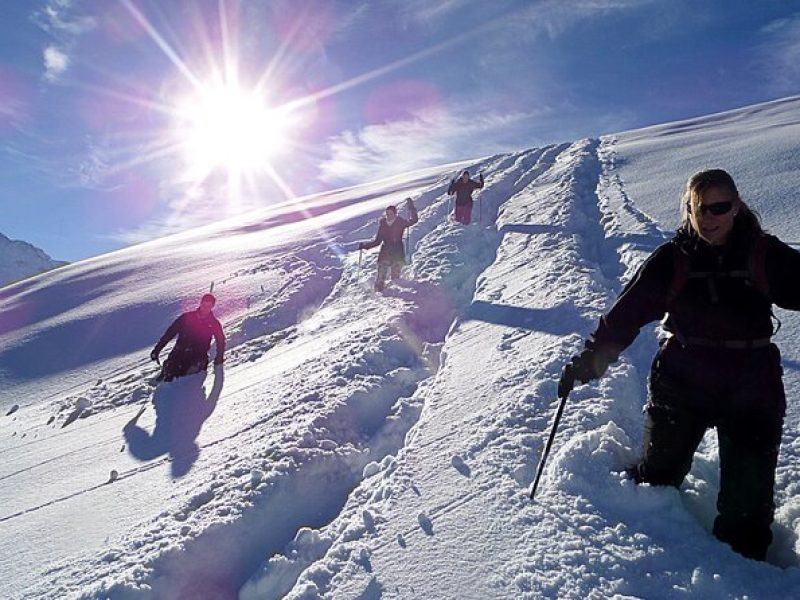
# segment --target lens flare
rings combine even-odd
[[[217,168],[225,168],[229,173],[250,174],[268,169],[269,159],[286,148],[287,141],[286,134],[292,123],[291,115],[283,110],[270,108],[263,99],[254,93],[245,91],[233,85],[217,87],[210,87],[179,103],[176,115],[175,136],[181,143],[191,179],[202,179]]]

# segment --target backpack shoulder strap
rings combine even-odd
[[[687,254],[680,249],[678,245],[673,243],[672,246],[673,251],[674,269],[673,276],[667,294],[667,306],[670,306],[675,299],[685,286],[689,277],[689,260]]]
[[[766,260],[767,236],[763,234],[759,234],[752,243],[748,259],[748,267],[749,277],[756,289],[762,294],[769,299],[770,298],[769,289],[766,273]]]

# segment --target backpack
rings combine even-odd
[[[746,285],[752,286],[770,305],[770,316],[778,323],[772,335],[776,334],[781,326],[781,321],[773,314],[771,307],[772,302],[766,272],[766,258],[767,236],[761,233],[753,240],[748,251],[747,269],[733,270],[725,272],[713,271],[691,271],[688,255],[679,248],[677,244],[673,244],[674,272],[667,295],[667,308],[671,305],[690,279],[708,279],[721,276],[737,279],[743,279]],[[718,342],[696,338],[686,338],[675,332],[681,343],[689,342],[698,345],[738,348],[745,347],[758,347],[769,344],[769,338],[753,341]],[[709,290],[713,297],[716,289],[710,285]]]
[[[673,244],[674,272],[667,296],[667,306],[671,305],[690,279],[708,279],[713,276],[717,277],[721,275],[736,279],[744,279],[746,284],[755,288],[766,300],[771,301],[766,273],[766,257],[767,237],[762,234],[756,237],[751,244],[748,253],[747,269],[737,270],[731,270],[726,272],[710,271],[690,271],[689,256],[681,250],[677,244]]]

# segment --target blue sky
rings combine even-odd
[[[549,1],[386,0],[371,2],[316,0],[209,0],[164,2],[157,0],[41,0],[3,3],[0,28],[0,233],[35,244],[59,260],[76,260],[304,194],[378,178],[413,169],[711,113],[800,93],[800,1],[573,0]]]

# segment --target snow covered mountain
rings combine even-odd
[[[28,243],[17,240],[12,240],[0,233],[0,286],[64,265],[64,261],[55,261],[40,249]]]
[[[721,114],[432,169],[310,198],[61,268],[0,290],[0,596],[23,598],[774,598],[800,597],[800,499],[800,408],[800,317],[780,312],[785,384],[789,403],[777,477],[775,539],[766,564],[745,560],[710,535],[718,484],[715,436],[706,436],[682,491],[634,485],[621,473],[640,453],[646,375],[657,342],[651,326],[597,384],[577,387],[569,401],[536,502],[526,496],[555,411],[557,375],[644,257],[675,230],[681,189],[689,174],[714,165],[727,169],[770,230],[789,242],[798,239],[795,193],[800,186],[800,97]],[[149,349],[177,313],[192,307],[212,283],[231,348],[223,369],[151,388]],[[378,296],[371,291],[376,252],[358,253],[356,242],[373,236],[382,209],[414,197],[421,221],[411,229],[412,260],[403,279]],[[473,225],[464,228],[449,219],[448,179],[464,166],[487,177]]]

